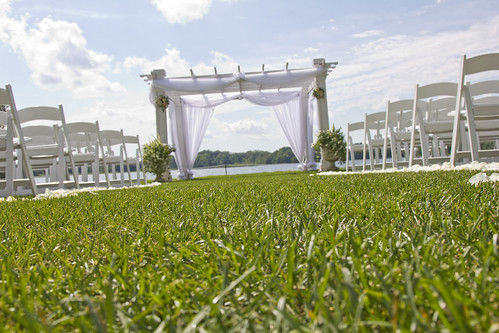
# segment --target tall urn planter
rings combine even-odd
[[[336,163],[339,159],[339,158],[336,153],[331,150],[330,149],[321,147],[320,150],[321,155],[320,166],[320,170],[321,172],[326,171],[338,171],[338,166],[337,168]]]
[[[320,131],[317,136],[317,141],[311,146],[315,149],[320,149],[321,156],[320,167],[320,172],[329,171],[335,171],[339,168],[335,165],[336,161],[344,161],[346,156],[346,144],[344,136],[340,128],[336,129],[334,126],[330,129],[325,131]]]

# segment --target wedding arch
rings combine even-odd
[[[338,63],[327,62],[322,58],[313,60],[313,67],[305,69],[288,69],[288,63],[284,70],[266,71],[264,64],[261,71],[244,73],[239,66],[237,74],[218,74],[215,66],[213,75],[196,76],[192,70],[190,77],[167,78],[165,69],[155,69],[150,74],[140,75],[150,82],[150,100],[156,110],[156,127],[157,135],[163,143],[168,143],[167,119],[169,120],[172,142],[176,149],[174,156],[178,167],[178,179],[194,178],[192,169],[209,122],[216,106],[226,102],[238,99],[245,99],[260,106],[272,106],[279,122],[298,161],[300,170],[311,170],[316,168],[312,146],[313,116],[315,106],[317,105],[319,130],[327,130],[329,126],[325,79]],[[168,170],[166,177],[171,177]]]

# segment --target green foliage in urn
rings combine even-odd
[[[146,172],[153,172],[156,176],[156,181],[161,181],[162,174],[165,172],[169,163],[170,154],[175,151],[175,147],[167,144],[162,143],[158,137],[143,146],[143,161]]]
[[[332,128],[325,131],[320,131],[317,136],[317,141],[311,146],[315,149],[323,148],[321,150],[327,150],[331,153],[336,156],[337,160],[341,161],[345,161],[346,151],[346,142],[343,134],[341,128],[335,129],[334,124]]]

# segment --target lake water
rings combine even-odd
[[[247,174],[256,173],[272,172],[285,171],[298,171],[298,163],[291,163],[289,164],[280,164],[258,165],[249,166],[233,167],[227,166],[226,168],[224,167],[197,168],[193,169],[194,177],[216,176],[227,175]],[[171,170],[172,177],[176,178],[177,174],[177,170]],[[152,180],[154,176],[148,174],[148,179],[150,175]]]
[[[194,178],[198,177],[232,175],[271,172],[288,171],[298,171],[298,163],[289,163],[287,164],[279,164],[257,165],[234,167],[229,166],[225,167],[219,167],[197,168],[193,169],[194,174]],[[155,175],[151,173],[146,173],[147,180],[155,180]],[[172,177],[177,179],[177,170],[171,170]],[[99,177],[101,181],[105,181],[105,175],[100,173]],[[343,168],[345,167],[344,163],[337,163],[337,167]],[[361,166],[362,164],[362,160],[356,160],[356,165]],[[37,177],[37,181],[44,181],[44,177]],[[136,179],[136,174],[132,171],[132,178]],[[126,172],[124,179],[128,179],[128,175]],[[317,162],[317,167],[319,167],[319,162]]]

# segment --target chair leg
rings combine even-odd
[[[120,164],[119,162],[120,170],[120,183],[122,187],[125,185],[124,172],[124,164],[123,155],[123,151],[121,148],[120,155]]]

